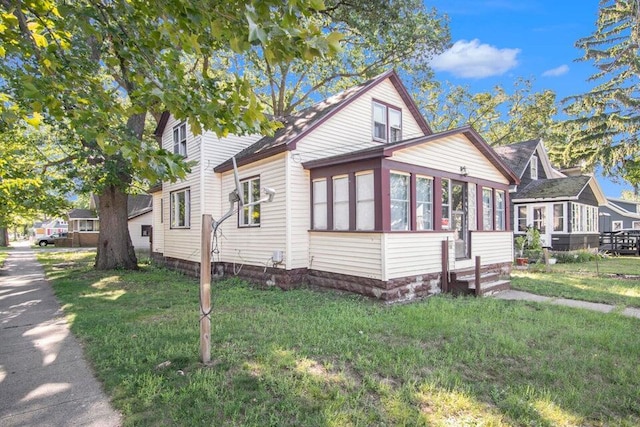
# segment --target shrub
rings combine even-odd
[[[577,251],[563,251],[553,252],[552,256],[557,259],[557,263],[582,263],[595,260],[598,255],[590,251],[586,250],[579,250]]]

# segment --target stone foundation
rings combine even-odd
[[[266,288],[275,286],[284,290],[292,289],[305,283],[317,288],[330,289],[354,293],[377,299],[388,303],[410,301],[441,293],[441,272],[392,279],[388,281],[315,270],[309,270],[305,268],[290,270],[268,267],[217,262],[212,264],[212,281],[221,280],[227,278],[236,277]],[[199,263],[195,262],[165,257],[161,253],[151,252],[152,262],[180,272],[191,277],[199,277],[200,270]],[[494,271],[502,276],[508,276],[511,271],[511,263],[502,263],[483,266],[483,271]]]

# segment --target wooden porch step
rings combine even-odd
[[[454,280],[460,283],[465,283],[470,286],[475,284],[475,272],[471,272],[471,274],[465,273],[465,275],[455,275]],[[481,284],[483,283],[492,282],[499,279],[499,273],[495,272],[482,272],[480,276],[480,280]]]
[[[510,289],[510,280],[496,280],[488,282],[482,282],[481,280],[479,296],[488,296],[496,293],[501,291]],[[469,290],[475,291],[476,287],[474,282],[473,284],[469,284]]]

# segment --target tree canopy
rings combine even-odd
[[[567,139],[568,147],[574,157],[583,161],[588,165],[600,165],[607,174],[614,176],[622,176],[635,186],[640,185],[640,7],[638,0],[601,0],[594,34],[577,41],[576,46],[585,52],[579,60],[593,63],[597,70],[589,79],[595,86],[586,93],[569,98],[566,110],[577,129]]]
[[[25,119],[35,126],[41,123],[55,123],[63,133],[68,170],[99,196],[101,227],[96,264],[98,268],[137,268],[126,224],[126,193],[135,179],[170,180],[183,177],[189,165],[179,156],[161,149],[143,133],[148,115],[168,108],[179,119],[187,120],[196,134],[203,128],[219,134],[255,132],[268,133],[276,127],[267,118],[249,80],[242,76],[239,69],[213,69],[210,62],[218,53],[232,51],[238,54],[256,50],[270,63],[328,55],[338,52],[341,35],[316,24],[320,11],[326,10],[322,0],[204,1],[161,0],[152,2],[116,0],[102,1],[0,0],[0,119],[6,129]]]

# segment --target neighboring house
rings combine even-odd
[[[51,235],[58,234],[67,233],[68,229],[68,224],[66,220],[59,218],[55,218],[55,219],[39,221],[34,222],[33,229],[33,233],[35,238],[51,236]]]
[[[552,167],[542,141],[537,139],[494,148],[520,179],[520,184],[511,189],[511,214],[515,234],[525,234],[528,227],[534,227],[540,231],[543,246],[558,250],[569,250],[595,248],[599,247],[598,206],[605,204],[605,198],[595,178],[589,175],[567,176]]]
[[[69,212],[69,232],[66,241],[58,244],[61,246],[82,247],[93,247],[97,246],[99,236],[100,224],[99,218],[97,214],[98,208],[98,198],[94,196],[90,198],[90,209],[74,209]],[[128,195],[128,222],[129,232],[134,248],[139,249],[149,249],[152,224],[152,196],[148,195]]]
[[[259,199],[261,187],[276,189],[274,202],[245,208],[222,224],[214,242],[214,276],[238,275],[253,281],[285,288],[303,282],[372,296],[388,301],[405,300],[440,292],[441,288],[468,286],[469,282],[458,278],[472,271],[476,257],[480,257],[481,269],[496,276],[509,274],[513,258],[513,240],[508,213],[509,187],[520,181],[476,131],[469,127],[433,134],[395,72],[391,71],[289,117],[274,136],[227,137],[219,139],[210,131],[194,136],[187,125],[165,112],[155,132],[163,147],[198,163],[184,181],[163,184],[153,190],[154,212],[152,259],[195,276],[199,271],[202,214],[207,213],[218,219],[229,209],[229,195],[235,187],[231,156],[237,159],[242,197],[246,203]],[[494,280],[494,286],[507,283]]]
[[[600,207],[600,232],[612,232],[623,230],[640,230],[640,202],[636,202],[617,198],[607,198],[607,203]]]
[[[83,247],[96,247],[98,242],[99,230],[99,220],[95,209],[72,209],[68,215],[69,230],[65,243],[56,243],[60,246]]]
[[[152,204],[152,195],[129,195],[128,200],[128,225],[130,237],[133,245],[135,249],[141,249],[150,250],[150,239],[153,221]]]

